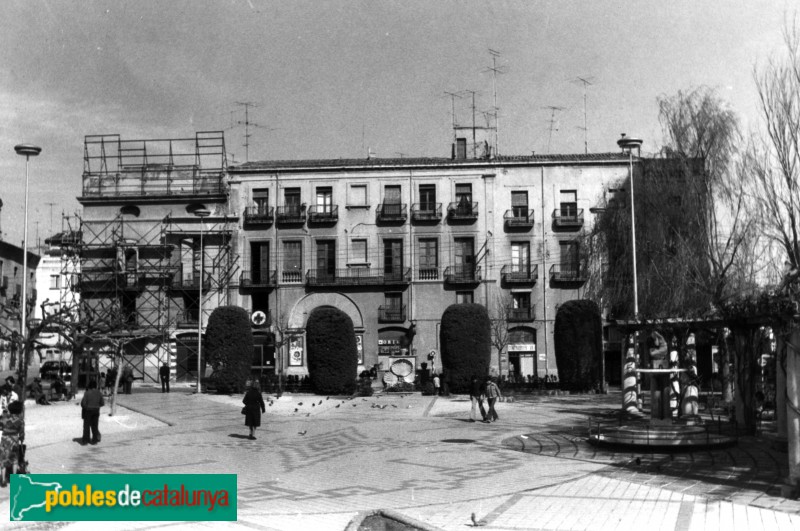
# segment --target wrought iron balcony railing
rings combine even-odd
[[[534,217],[534,209],[522,209],[514,208],[506,211],[504,215],[504,220],[507,226],[511,228],[528,228],[533,227],[535,222]]]
[[[263,225],[272,223],[274,220],[274,207],[262,206],[249,206],[245,208],[244,215],[244,223],[248,225]]]
[[[503,283],[512,284],[532,284],[536,282],[538,277],[538,265],[534,264],[533,265],[529,264],[520,265],[516,264],[506,264],[501,269],[501,279]]]
[[[379,322],[404,322],[406,319],[406,305],[400,306],[379,306],[378,317]]]
[[[550,269],[550,279],[555,282],[585,282],[587,279],[587,274],[584,267],[582,267],[578,264],[554,264]]]
[[[583,226],[584,220],[584,209],[556,209],[553,213],[553,222],[556,227],[563,228],[579,228]]]
[[[507,307],[506,310],[507,321],[512,322],[529,322],[535,320],[535,306],[521,308]]]
[[[447,267],[444,272],[444,281],[453,284],[465,284],[476,283],[481,280],[480,274],[481,270],[480,266],[468,265],[456,265]]]
[[[277,285],[277,270],[266,270],[268,271],[256,270],[252,271],[248,270],[243,270],[240,276],[240,287],[245,288],[258,288],[273,287]]]
[[[352,286],[398,284],[407,284],[411,280],[410,268],[369,268],[356,267],[352,268],[328,269],[309,269],[306,274],[306,282],[308,286]]]
[[[309,207],[308,218],[309,223],[335,223],[338,219],[338,205],[313,205]]]
[[[174,289],[189,290],[199,290],[200,286],[200,281],[199,274],[195,273],[184,274],[182,270],[179,269],[172,279],[171,286]],[[203,290],[208,290],[210,287],[210,276],[207,272],[204,276],[203,285]]]
[[[182,328],[188,328],[197,327],[199,323],[198,320],[198,310],[184,310],[179,312],[176,317],[176,326]]]
[[[474,220],[478,218],[478,202],[472,202],[461,201],[457,202],[453,202],[449,204],[447,209],[449,218],[453,220]]]
[[[275,212],[276,222],[283,223],[304,223],[306,216],[306,209],[304,205],[287,205],[276,207]]]
[[[403,203],[384,203],[377,206],[376,217],[377,221],[388,222],[405,222],[407,218],[407,205]]]
[[[429,222],[439,221],[442,217],[442,203],[413,203],[411,209],[411,213],[412,221]]]

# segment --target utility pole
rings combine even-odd
[[[549,121],[549,135],[547,153],[550,154],[550,149],[552,137],[554,126],[556,122],[555,117],[555,113],[564,109],[564,107],[554,106],[547,106],[542,108],[551,109],[551,117]]]
[[[593,85],[592,80],[594,79],[591,77],[582,77],[578,76],[574,81],[583,85],[583,92],[584,114],[584,123],[583,127],[584,135],[585,153],[588,154],[588,137],[587,114],[587,86]]]

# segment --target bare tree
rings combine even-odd
[[[497,291],[494,296],[490,320],[491,344],[498,351],[498,356],[502,356],[502,353],[508,345],[509,341],[509,320],[512,304],[512,300],[510,295]]]

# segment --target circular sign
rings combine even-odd
[[[265,312],[259,310],[252,313],[251,317],[251,321],[254,325],[258,326],[265,325],[267,318]]]
[[[298,365],[302,364],[302,350],[296,349],[290,351],[290,362],[294,365]]]

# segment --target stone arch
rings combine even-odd
[[[359,331],[364,329],[363,318],[360,310],[353,300],[345,295],[340,293],[311,293],[298,300],[294,305],[290,312],[288,322],[288,329],[304,329],[308,316],[315,308],[323,306],[331,306],[339,309],[349,316],[353,322],[354,330]]]

